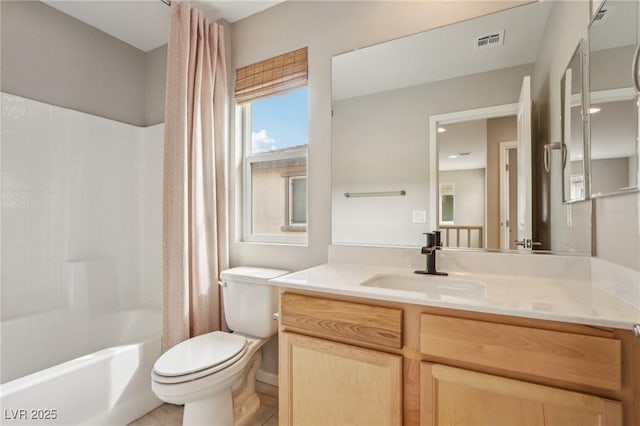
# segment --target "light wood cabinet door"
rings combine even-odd
[[[585,394],[553,388],[476,372],[422,362],[421,367],[421,426],[497,426],[501,425],[510,426],[622,426],[622,403]]]
[[[303,426],[359,426],[402,425],[402,360],[400,356],[304,336],[281,331],[279,338],[280,352],[279,384],[280,388],[280,408],[279,413],[280,425]]]

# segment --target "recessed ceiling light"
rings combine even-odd
[[[438,127],[437,131],[439,132],[437,133],[441,133],[446,132],[446,128],[442,127]]]
[[[597,112],[601,111],[601,108],[599,107],[590,107],[589,112],[591,114],[597,113]]]
[[[450,159],[454,159],[458,158],[458,156],[454,154],[453,155],[449,155],[448,158]]]

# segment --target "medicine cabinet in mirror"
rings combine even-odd
[[[527,114],[518,105],[525,86],[530,96],[536,79],[539,87],[549,76],[536,74],[537,58],[555,2],[537,2],[334,56],[332,62],[332,243],[345,245],[418,247],[424,244],[422,232],[454,228],[447,246],[499,250],[517,249],[516,240],[529,248],[551,250],[549,239],[536,246],[535,224],[549,221],[549,209],[543,215],[532,200],[541,185],[534,180],[544,173],[542,162],[533,161],[536,112]],[[573,222],[581,224],[579,242],[561,241],[557,246],[576,253],[591,254],[590,205]],[[529,145],[517,151],[519,126],[522,134],[529,136]],[[519,124],[518,116],[529,118],[528,127]],[[560,214],[552,219],[561,224],[567,217]],[[508,162],[511,175],[501,172]],[[517,235],[521,226],[525,234]],[[556,203],[563,203],[560,194]]]
[[[636,1],[623,0],[619,1],[607,0],[600,6],[590,24],[588,34],[589,53],[588,57],[589,69],[589,112],[591,163],[590,171],[591,197],[598,197],[628,191],[637,191],[639,182],[638,139],[638,45],[640,4]]]
[[[573,54],[564,72],[561,82],[562,140],[560,147],[563,176],[563,202],[571,202],[585,200],[588,183],[585,178],[588,174],[585,169],[590,165],[585,157],[585,122],[582,118],[586,116],[583,83],[584,70],[583,66],[584,44],[581,40]]]

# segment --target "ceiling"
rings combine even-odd
[[[598,16],[602,18],[593,22],[589,30],[589,48],[591,52],[623,46],[635,46],[637,43],[637,6],[636,2],[627,0],[608,0],[601,8],[602,14]]]
[[[439,157],[439,171],[466,170],[486,168],[486,153],[487,119],[475,120],[438,126],[445,132],[438,132],[437,136]],[[456,158],[449,158],[455,154]]]
[[[535,62],[553,2],[545,1],[526,5],[439,28],[336,56],[332,59],[332,99],[337,100],[426,83],[531,63]],[[479,49],[474,47],[474,37],[503,32],[504,44],[498,47]]]
[[[48,5],[61,11],[145,52],[152,50],[167,43],[169,22],[169,7],[160,0],[140,0],[134,1],[124,0],[40,0]],[[201,9],[212,22],[222,18],[232,23],[273,6],[284,0],[257,0],[252,1],[242,0],[201,0],[191,2],[192,6]]]

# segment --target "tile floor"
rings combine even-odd
[[[278,388],[261,382],[257,382],[256,389],[261,402],[261,405],[253,419],[247,426],[278,426]],[[164,404],[137,420],[129,424],[129,426],[180,426],[182,422],[182,415],[183,407],[170,404]]]

